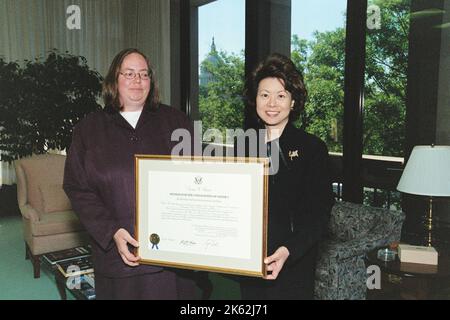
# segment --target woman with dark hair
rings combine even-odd
[[[257,146],[264,146],[265,150],[259,150],[259,155],[267,154],[271,161],[271,174],[269,178],[268,239],[268,257],[263,261],[267,265],[268,275],[265,279],[243,278],[241,282],[241,294],[243,299],[313,299],[316,257],[319,242],[326,232],[330,213],[334,200],[329,175],[327,146],[320,139],[293,126],[293,122],[298,119],[304,106],[307,94],[302,75],[290,59],[280,54],[272,54],[256,68],[247,80],[244,94],[246,102],[245,125],[247,129],[265,129],[265,140],[262,144],[258,142]],[[272,166],[277,163],[277,168]],[[274,161],[275,156],[278,160]]]
[[[175,142],[171,142],[171,134],[175,129],[182,128],[192,131],[192,126],[185,114],[160,103],[155,75],[147,57],[137,49],[126,49],[117,54],[112,63],[103,85],[103,93],[105,106],[103,110],[90,114],[75,126],[72,141],[65,164],[64,189],[71,201],[73,209],[77,214],[91,239],[95,274],[96,298],[102,299],[195,299],[196,289],[190,272],[180,272],[165,268],[139,264],[139,258],[132,253],[132,248],[140,245],[134,238],[135,204],[134,154],[147,154],[170,155]]]

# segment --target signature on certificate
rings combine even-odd
[[[204,250],[206,251],[211,248],[217,247],[219,246],[219,242],[217,240],[211,239],[207,239],[204,243]]]
[[[181,240],[180,243],[181,246],[187,247],[191,247],[196,245],[198,244],[194,241],[188,240]]]

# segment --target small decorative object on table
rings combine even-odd
[[[383,261],[394,261],[396,257],[397,253],[397,252],[389,248],[382,248],[378,250],[377,254],[377,258]]]
[[[435,248],[428,246],[417,246],[405,244],[399,244],[398,250],[399,258],[401,262],[425,264],[436,265],[438,264],[438,254]]]

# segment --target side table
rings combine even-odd
[[[428,299],[432,298],[433,289],[444,280],[450,280],[450,257],[448,253],[444,252],[439,253],[438,266],[410,263],[402,263],[396,255],[395,261],[385,261],[378,259],[377,254],[380,247],[369,252],[366,256],[366,261],[367,265],[376,265],[380,267],[381,272],[390,275],[395,275],[401,278],[402,280],[399,299]],[[405,289],[410,287],[413,292],[413,295],[407,294]]]
[[[71,289],[67,286],[67,282],[68,278],[64,276],[64,275],[59,269],[55,269],[55,280],[58,291],[62,300],[67,300],[66,288],[77,300],[91,300],[95,299],[95,295],[90,297],[86,296],[86,292],[89,288],[91,292],[94,290],[86,281],[81,280],[79,284],[80,288],[78,290],[77,288]]]

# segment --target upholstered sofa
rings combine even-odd
[[[15,161],[15,165],[17,180],[17,194],[19,207],[22,215],[24,240],[25,240],[26,258],[32,261],[35,279],[40,277],[40,257],[45,253],[62,250],[87,244],[87,235],[82,227],[76,214],[72,211],[70,202],[62,188],[64,167],[66,157],[62,155],[51,154],[37,155]]]
[[[346,202],[337,202],[333,207],[330,220],[328,239],[321,244],[316,270],[315,299],[325,300],[360,299],[366,299],[366,281],[368,277],[364,259],[366,253],[378,247],[387,245],[400,239],[402,225],[405,218],[404,212],[372,207]]]

